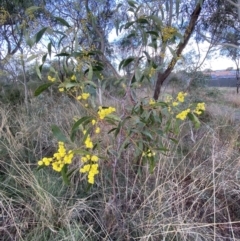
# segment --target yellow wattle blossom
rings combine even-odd
[[[90,138],[90,135],[88,135],[84,143],[86,147],[87,148],[92,149],[93,147],[93,143]]]
[[[184,99],[187,94],[188,93],[180,92],[179,91],[177,98],[178,101],[180,102],[184,102]]]
[[[49,76],[48,75],[48,80],[52,82],[53,82],[57,79],[56,78]]]
[[[80,99],[87,100],[89,98],[90,94],[88,93],[83,93],[75,98],[78,100],[82,100]]]
[[[82,163],[83,162],[87,162],[88,161],[87,156],[86,158],[85,156],[81,158]]]
[[[95,125],[96,124],[96,120],[94,118],[91,123],[93,124],[91,125]]]
[[[98,113],[100,119],[104,119],[105,117],[113,112],[117,111],[116,110],[114,107],[102,108],[100,105]]]
[[[191,110],[189,108],[179,113],[176,117],[178,119],[185,120],[188,114],[188,112],[189,114]]]
[[[174,106],[174,107],[179,105],[179,103],[175,101],[171,104]]]
[[[100,127],[96,127],[95,132],[97,134],[101,133],[100,132]]]
[[[88,93],[82,93],[82,99],[87,100],[89,98],[90,94]]]
[[[83,166],[84,167],[80,169],[80,173],[87,173],[88,171],[88,181],[90,184],[94,184],[94,176],[98,174],[99,173],[98,166],[100,165],[96,164],[87,164]]]
[[[64,92],[64,88],[60,87],[62,88],[59,88],[59,90],[60,92]]]
[[[169,26],[167,26],[163,28],[162,31],[162,40],[165,42],[172,38],[177,32],[177,29],[173,27]]]
[[[194,109],[194,113],[196,113],[198,115],[202,114],[203,111],[205,111],[205,103],[198,103],[195,110]]]
[[[156,153],[149,149],[147,151],[142,153],[143,158],[144,156],[148,157],[152,157],[156,155]]]
[[[93,184],[94,184],[94,178],[99,172],[98,167],[100,166],[96,162],[100,161],[99,160],[98,156],[94,155],[91,155],[87,154],[87,155],[81,158],[81,161],[86,164],[81,168],[80,169],[80,173],[88,173],[88,183]],[[90,163],[85,163],[87,162],[89,162]]]
[[[173,98],[171,97],[173,96],[166,96],[165,101],[167,103],[171,102]]]
[[[149,101],[149,105],[153,105],[157,102],[155,100],[151,98]]]
[[[74,75],[72,75],[70,79],[72,80],[70,81],[76,81],[76,76]]]
[[[52,165],[53,170],[60,172],[66,163],[67,164],[71,164],[74,156],[74,154],[72,150],[66,151],[65,147],[63,142],[59,142],[58,145],[58,149],[56,153],[54,153],[53,157],[48,158],[44,157],[43,159],[38,161],[38,165],[41,166],[47,166]]]
[[[97,162],[99,159],[96,155],[94,155],[91,157],[91,161]]]

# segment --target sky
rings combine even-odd
[[[205,60],[203,69],[220,70],[225,70],[230,67],[233,67],[234,70],[236,67],[234,61],[233,61],[229,58],[220,55],[219,52],[215,52],[213,56],[212,57]],[[208,49],[209,44],[207,42],[203,42],[205,43],[199,44],[199,48],[201,52],[202,56],[202,58],[204,57],[206,52]],[[186,46],[186,50],[187,49],[190,47]],[[196,45],[195,48],[197,49]]]
[[[222,56],[217,52],[210,58],[207,58],[202,66],[202,70],[206,69],[217,70],[225,70],[230,67],[232,67],[234,70],[236,67],[233,61],[229,58]],[[205,56],[206,51],[207,52],[209,44],[206,42],[199,44],[199,48],[201,53],[201,58],[202,60]],[[198,49],[196,44],[192,41],[191,40],[184,50],[183,53],[184,54],[188,52],[193,48],[198,54]],[[118,36],[116,34],[115,30],[113,30],[110,35],[109,37],[109,41],[115,41],[113,40],[118,38]]]
[[[206,68],[214,70],[225,70],[229,67],[233,67],[234,70],[236,68],[233,61],[225,57],[220,56],[220,57],[209,60],[208,59],[205,63]]]

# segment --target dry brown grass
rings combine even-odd
[[[55,142],[50,131],[52,124],[57,124],[67,135],[74,116],[83,117],[83,110],[72,102],[68,102],[64,99],[55,101],[45,98],[45,100],[35,99],[31,106],[32,114],[31,118],[27,117],[21,109],[13,110],[4,107],[0,107],[1,119],[0,200],[0,240],[8,241],[13,240],[35,241],[50,240],[87,240],[151,241],[166,240],[198,240],[203,241],[216,240],[223,241],[240,240],[240,174],[239,159],[240,127],[223,107],[223,103],[218,104],[219,99],[214,103],[208,105],[206,115],[202,117],[203,124],[199,130],[193,130],[190,135],[188,123],[182,125],[179,144],[173,147],[171,143],[166,143],[173,151],[166,156],[160,155],[153,174],[150,174],[147,167],[143,167],[142,171],[138,172],[132,158],[134,149],[129,147],[117,160],[114,154],[108,153],[108,159],[102,161],[100,174],[95,185],[90,190],[77,172],[72,179],[72,186],[68,187],[64,186],[59,175],[47,169],[36,171],[36,163],[39,158],[55,150]],[[107,155],[107,147],[111,146],[117,151],[122,140],[106,137],[102,140],[106,148],[102,150],[103,157]],[[103,100],[105,105],[116,105],[119,111],[125,110],[124,102],[108,98]],[[233,108],[229,100],[229,104],[229,109]]]

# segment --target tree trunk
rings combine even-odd
[[[157,78],[157,80],[154,92],[153,98],[156,100],[159,98],[161,87],[163,83],[170,74],[174,68],[175,65],[182,52],[186,46],[193,32],[197,21],[202,9],[202,5],[204,2],[204,0],[202,0],[202,1],[201,5],[200,3],[197,4],[195,9],[191,15],[190,21],[188,26],[185,31],[183,38],[183,41],[180,42],[177,47],[176,56],[173,56],[172,59],[167,68],[163,73],[159,72]]]

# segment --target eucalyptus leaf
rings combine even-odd
[[[60,129],[57,125],[52,125],[52,127],[51,127],[53,135],[57,138],[58,141],[64,142],[68,142],[68,139],[67,138]]]

